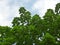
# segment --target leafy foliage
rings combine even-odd
[[[12,22],[12,24],[13,24],[11,28],[7,26],[0,26],[0,45],[14,45],[12,44],[19,45],[60,45],[60,11],[59,13],[60,9],[60,3],[58,3],[55,8],[55,13],[53,9],[47,9],[47,11],[43,17],[43,19],[37,14],[36,14],[33,16],[30,15],[32,14],[23,7],[20,8],[19,11],[20,16],[19,17],[15,17]]]

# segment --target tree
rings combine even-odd
[[[11,45],[13,43],[14,39],[12,36],[11,29],[10,27],[6,26],[0,26],[0,45]]]
[[[48,33],[47,32],[43,38],[42,43],[44,45],[56,45],[56,42],[55,37],[54,37]]]
[[[23,25],[27,24],[25,25],[29,25],[31,17],[31,15],[29,11],[28,11],[23,7],[22,6],[19,10],[20,17],[16,17],[14,18],[12,23],[13,25],[14,26]]]
[[[59,11],[60,11],[60,3],[58,3],[55,8],[55,13],[53,9],[47,9],[47,11],[43,17],[43,19],[38,14],[35,14],[34,16],[31,16],[31,13],[25,9],[24,7],[22,7],[19,9],[19,14],[20,16],[19,17],[14,17],[14,18],[13,20],[12,23],[13,24],[12,27],[8,27],[8,26],[0,26],[0,45],[13,45],[14,43],[15,45],[60,45],[60,15],[59,15],[60,14]],[[56,14],[55,14],[56,13]]]
[[[55,10],[56,14],[60,14],[60,3],[56,4]]]

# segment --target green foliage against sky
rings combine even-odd
[[[17,17],[14,17],[13,22],[12,20],[12,24],[13,24],[11,28],[7,26],[0,26],[0,45],[13,45],[11,44],[20,45],[35,45],[33,44],[38,45],[60,45],[60,3],[58,3],[57,5],[56,3],[55,11],[52,9],[47,9],[47,11],[43,17],[43,19],[37,14],[36,13],[33,17],[29,11],[28,11],[23,7],[22,6],[19,10],[19,15],[21,16]]]

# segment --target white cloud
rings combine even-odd
[[[49,0],[45,1],[45,8],[47,9],[52,8],[50,9],[54,9],[56,4],[60,2],[60,0]]]
[[[0,25],[5,25],[6,21],[5,23],[6,20],[5,20],[8,16],[8,11],[9,9],[7,5],[7,1],[5,0],[1,0],[0,3]]]
[[[26,1],[18,0],[0,0],[0,25],[4,26],[8,25],[6,26],[11,26],[12,19],[16,16],[20,15],[19,14],[18,10],[19,8],[20,7],[24,5],[24,3],[27,3],[31,0],[27,1],[29,0]]]
[[[54,9],[56,4],[59,2],[60,2],[60,0],[37,0],[32,7],[34,10],[34,11],[37,10],[41,17],[43,16],[47,9]]]

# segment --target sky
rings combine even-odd
[[[40,17],[44,16],[44,15],[48,8],[49,9],[53,9],[54,10],[56,4],[60,2],[60,0],[0,0],[0,26],[12,26],[12,23],[11,23],[14,17],[19,16],[19,9],[20,7],[24,7],[31,12],[32,15],[37,14],[39,14]]]

